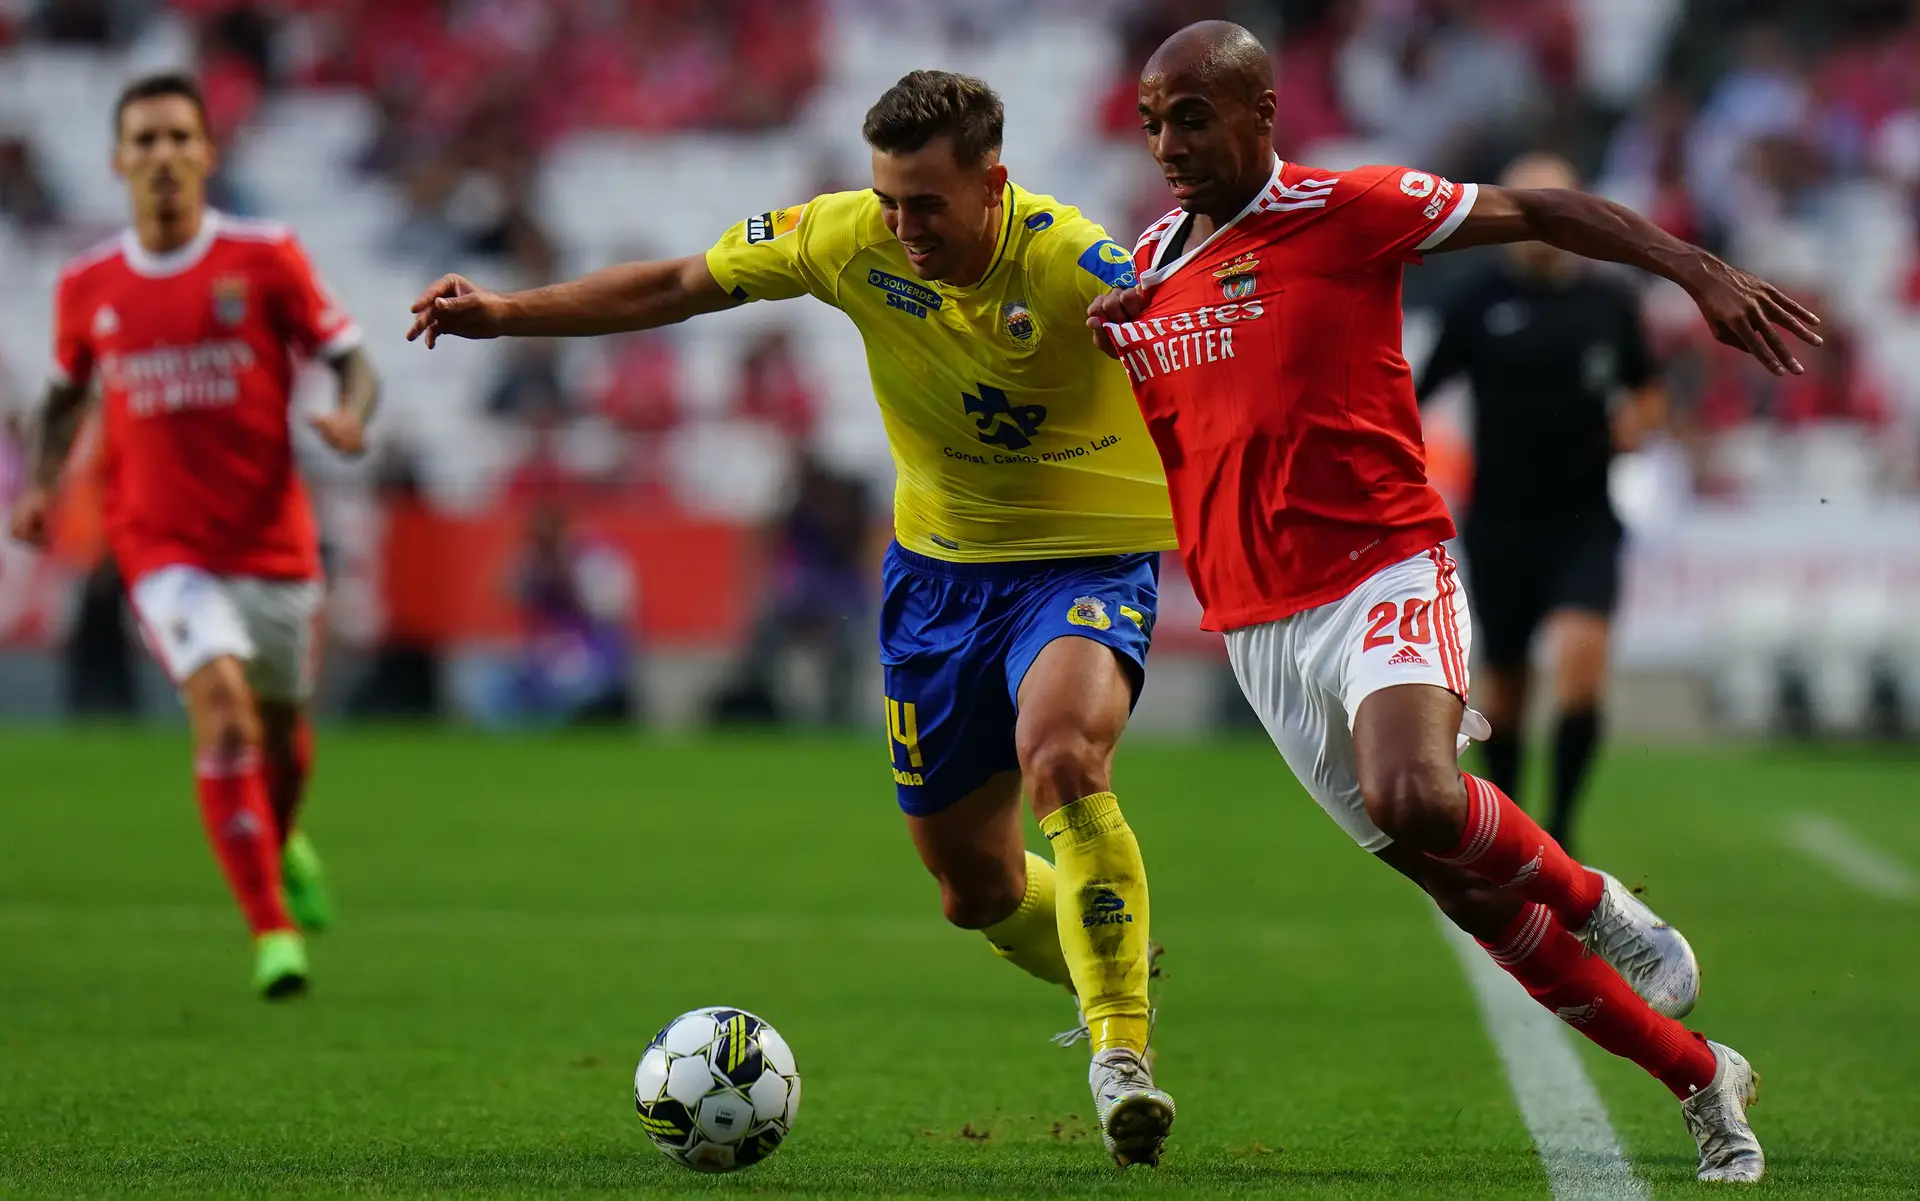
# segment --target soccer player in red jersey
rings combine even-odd
[[[323,441],[342,454],[359,454],[379,389],[360,347],[360,331],[332,298],[285,227],[230,218],[207,207],[204,185],[216,162],[199,90],[191,77],[162,74],[130,84],[116,104],[114,168],[128,186],[132,228],[70,262],[58,282],[53,368],[31,480],[11,515],[15,538],[44,546],[56,484],[96,385],[101,409],[103,493],[107,531],[146,642],[179,689],[192,726],[200,807],[208,839],[256,940],[254,987],[271,999],[305,990],[309,964],[295,917],[312,929],[328,919],[317,859],[293,831],[312,749],[303,709],[311,687],[314,626],[322,596],[316,526],[293,458],[288,403],[299,358],[324,358],[339,377],[339,405],[311,422]]]
[[[1334,172],[1277,161],[1271,146],[1276,99],[1269,54],[1244,28],[1208,21],[1178,32],[1148,61],[1138,105],[1149,144],[1180,206],[1149,228],[1135,249],[1139,286],[1100,297],[1088,314],[1095,336],[1125,365],[1167,471],[1181,550],[1210,628],[1224,631],[1235,675],[1284,757],[1321,806],[1367,850],[1417,883],[1539,1001],[1600,1046],[1634,1061],[1672,1090],[1700,1147],[1700,1179],[1758,1180],[1765,1160],[1744,1114],[1759,1079],[1742,1056],[1681,1026],[1698,992],[1698,967],[1685,941],[1611,877],[1580,865],[1493,785],[1458,770],[1458,738],[1485,725],[1465,704],[1471,625],[1445,541],[1455,533],[1443,501],[1428,483],[1412,378],[1401,352],[1401,267],[1425,252],[1530,239],[1654,272],[1685,286],[1720,339],[1747,350],[1776,373],[1800,371],[1775,325],[1817,346],[1816,317],[1775,289],[1612,203],[1575,192],[1458,185],[1421,170],[1378,166]]]

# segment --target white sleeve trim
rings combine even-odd
[[[1432,250],[1445,242],[1468,216],[1476,200],[1478,188],[1476,183],[1463,184],[1461,195],[1450,214],[1427,238],[1418,244],[1416,250],[1422,252]]]
[[[359,348],[364,340],[361,328],[355,322],[349,322],[318,349],[318,357],[324,359],[332,359]]]

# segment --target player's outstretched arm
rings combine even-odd
[[[52,498],[62,470],[84,421],[88,389],[85,383],[54,383],[49,386],[39,422],[37,446],[28,485],[16,501],[11,515],[10,532],[15,539],[32,546],[44,547],[49,539]]]
[[[414,318],[408,341],[424,336],[430,349],[442,335],[478,339],[506,336],[574,337],[594,336],[659,327],[745,303],[720,288],[702,254],[679,259],[619,264],[568,282],[519,292],[501,293],[481,289],[460,275],[446,275],[427,288],[412,306]]]
[[[1803,370],[1778,331],[1784,328],[1808,344],[1819,346],[1818,317],[1775,286],[1669,234],[1630,209],[1594,195],[1566,189],[1517,189],[1481,184],[1470,214],[1436,250],[1445,251],[1480,245],[1537,240],[1588,258],[1630,264],[1668,279],[1688,290],[1719,341],[1752,354],[1775,375]]]

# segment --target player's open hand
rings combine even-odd
[[[471,339],[485,339],[499,336],[500,294],[481,289],[459,274],[448,274],[431,284],[410,307],[415,319],[406,339],[413,341],[425,335],[427,349],[432,349],[440,336],[454,336]]]
[[[1784,329],[1809,345],[1820,346],[1824,339],[1811,328],[1821,323],[1818,316],[1772,284],[1709,255],[1700,279],[1690,282],[1688,289],[1718,341],[1751,354],[1774,375],[1800,374],[1804,369],[1789,349],[1779,330]]]
[[[365,424],[355,412],[342,409],[313,416],[308,423],[328,446],[344,456],[355,457],[363,454],[367,448]]]
[[[1107,325],[1131,321],[1145,311],[1148,301],[1147,293],[1141,287],[1113,290],[1096,298],[1088,308],[1086,324],[1100,350],[1110,357],[1119,358],[1118,352],[1106,329]]]
[[[45,548],[50,540],[52,497],[50,490],[38,485],[31,485],[17,499],[11,513],[10,533],[15,540],[37,548]]]

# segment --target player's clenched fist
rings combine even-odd
[[[442,277],[424,291],[410,308],[415,318],[407,337],[410,342],[424,336],[430,350],[440,336],[454,336],[472,339],[485,339],[499,336],[502,298],[499,294],[481,289],[460,275],[450,274]]]
[[[1147,293],[1139,287],[1113,290],[1096,298],[1088,308],[1086,324],[1093,335],[1096,345],[1110,357],[1118,358],[1118,352],[1106,330],[1107,325],[1131,321],[1147,308]]]
[[[25,544],[43,549],[49,541],[51,500],[51,494],[46,488],[35,485],[26,489],[16,501],[11,514],[10,531],[13,538]]]

